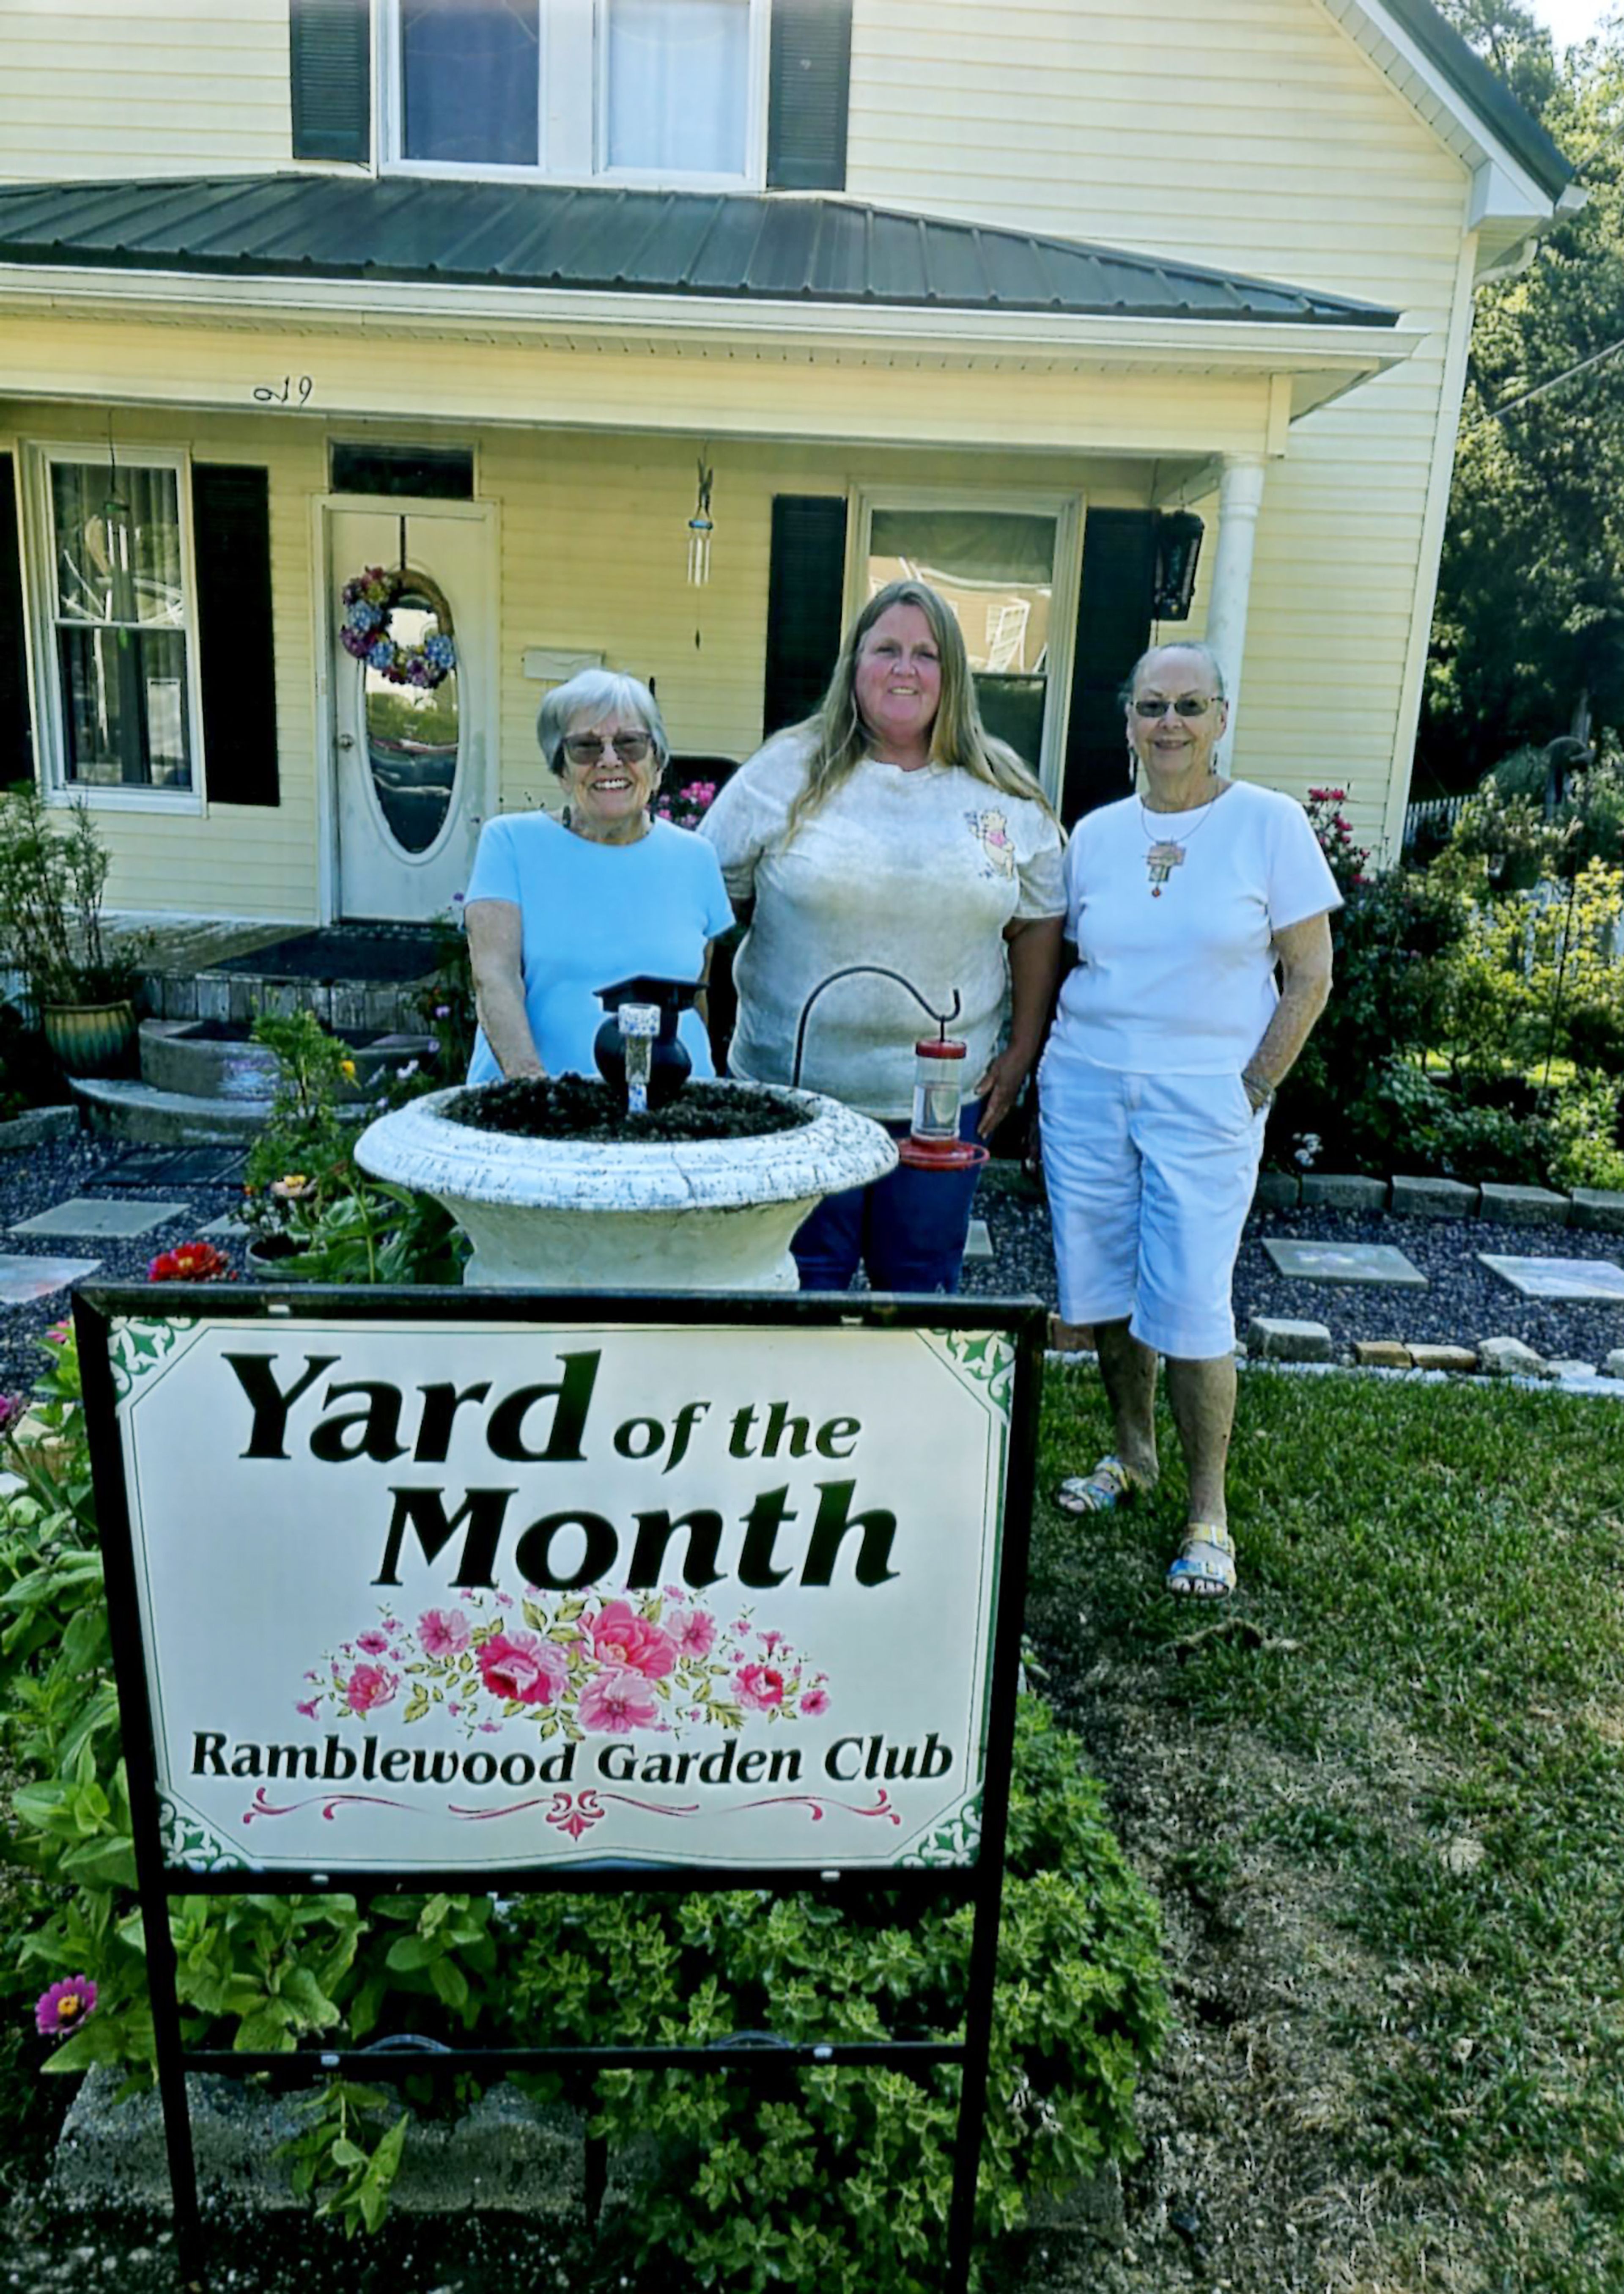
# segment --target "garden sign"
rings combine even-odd
[[[1009,1317],[946,1307],[931,1321],[733,1306],[637,1312],[557,1299],[521,1313],[512,1300],[317,1295],[280,1314],[210,1291],[207,1310],[164,1313],[148,1289],[90,1319],[105,1341],[115,1527],[127,1541],[166,1869],[224,1874],[477,1876],[619,1861],[699,1872],[866,1871],[974,1862],[983,1787],[1018,1352]]]

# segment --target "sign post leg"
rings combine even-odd
[[[995,1866],[989,1880],[984,1872],[978,1891],[970,1952],[960,2104],[948,2225],[948,2260],[945,2294],[967,2294],[974,2241],[976,2192],[988,2089],[999,1927],[1002,1905],[1002,1871]]]
[[[177,2259],[183,2285],[201,2288],[206,2282],[202,2226],[176,1991],[177,1967],[168,1923],[168,1898],[160,1886],[146,1896],[143,1911],[148,1981],[153,2018],[158,2090],[171,2184]]]

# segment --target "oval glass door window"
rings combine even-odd
[[[407,682],[396,682],[369,663],[361,663],[367,761],[378,807],[389,834],[402,851],[415,856],[430,849],[442,831],[450,810],[459,758],[458,671],[453,668],[432,691]],[[453,636],[451,612],[433,583],[426,576],[410,573],[394,609],[388,633],[399,647],[418,647],[436,632]]]

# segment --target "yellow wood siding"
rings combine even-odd
[[[290,164],[291,132],[287,0],[0,0],[0,180],[61,180],[264,170]]]
[[[1456,417],[1446,350],[1458,305],[1468,184],[1464,168],[1313,0],[857,0],[848,186],[856,196],[1170,255],[1387,304],[1427,329],[1426,343],[1405,365],[1293,426],[1285,460],[1270,463],[1258,535],[1235,751],[1236,770],[1287,788],[1351,784],[1360,836],[1378,845],[1398,818],[1391,792],[1407,781],[1438,541],[1425,520],[1435,457],[1447,468]],[[1217,508],[1206,500],[1209,557]]]

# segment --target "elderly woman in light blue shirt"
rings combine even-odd
[[[595,1075],[592,1042],[604,1016],[596,991],[633,975],[705,981],[714,940],[731,924],[732,913],[715,853],[702,839],[652,815],[651,802],[670,752],[667,731],[652,692],[632,677],[593,669],[549,692],[538,713],[537,734],[543,758],[562,785],[564,803],[560,818],[543,811],[499,816],[483,830],[464,908],[480,1026],[468,1076],[470,1083],[569,1073]],[[715,1074],[702,1012],[684,1013],[678,1029],[698,1078]]]

